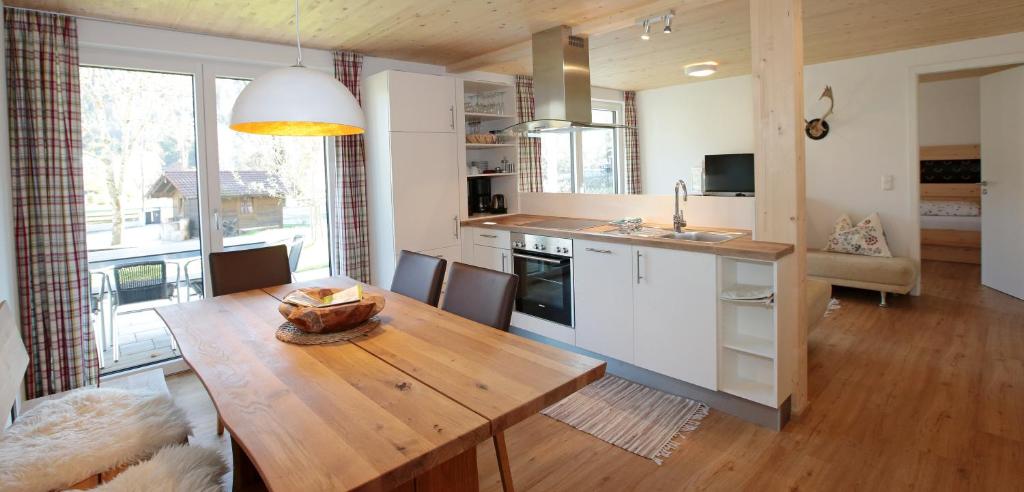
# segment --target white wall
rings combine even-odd
[[[751,79],[748,75],[711,81],[679,85],[638,92],[637,97],[642,186],[645,193],[662,194],[672,193],[674,183],[679,179],[684,179],[690,189],[698,189],[694,182],[692,168],[702,168],[704,155],[732,153],[750,153],[754,152]]]
[[[958,79],[921,83],[918,88],[918,114],[919,146],[970,144],[980,144],[980,77],[970,77]]]
[[[894,254],[919,258],[919,234],[917,210],[917,121],[916,74],[1012,63],[1024,60],[1024,32],[999,36],[814,65],[805,67],[805,105],[808,116],[818,116],[826,107],[817,99],[825,85],[832,85],[836,100],[835,114],[829,118],[832,133],[822,141],[806,140],[808,244],[812,247],[822,247],[836,217],[844,212],[859,218],[878,210]],[[701,155],[727,151],[752,152],[752,90],[750,77],[736,77],[639,92],[638,97],[642,169],[646,189],[656,193],[666,193],[665,185],[680,172],[679,166],[692,166]],[[895,189],[883,192],[880,184],[884,175],[892,175]],[[725,121],[716,114],[730,115]]]

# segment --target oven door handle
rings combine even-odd
[[[559,260],[546,258],[537,256],[527,255],[517,253],[513,253],[512,256],[517,258],[521,258],[525,259],[534,260],[550,264],[562,264],[565,260]]]

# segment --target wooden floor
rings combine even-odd
[[[539,414],[506,431],[513,475],[518,490],[676,490],[697,489],[738,490],[1024,490],[1024,302],[980,286],[978,265],[926,262],[923,266],[924,289],[921,297],[891,297],[889,309],[879,308],[877,294],[836,289],[843,307],[819,323],[810,336],[810,409],[779,433],[761,428],[714,410],[661,467]],[[196,421],[198,442],[224,445],[215,439],[213,408],[194,375],[171,377],[171,390]],[[478,447],[482,491],[501,490],[492,446],[488,442]]]

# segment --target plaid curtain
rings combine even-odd
[[[335,231],[340,231],[340,244],[334,248],[334,264],[338,266],[338,271],[361,282],[370,283],[370,252],[368,234],[366,185],[366,166],[364,144],[364,135],[355,135],[335,137],[337,161],[337,170],[336,175],[339,204],[335,207]],[[361,105],[361,92],[360,77],[363,61],[362,55],[356,53],[335,51],[334,56],[335,77],[347,87]]]
[[[624,129],[625,161],[625,194],[642,194],[642,186],[640,172],[640,162],[638,138],[636,95],[635,91],[625,91],[624,96],[625,105],[624,110],[625,125],[629,128]]]
[[[523,136],[518,137],[519,192],[542,192],[541,143],[539,138]],[[515,79],[516,97],[516,111],[519,122],[525,122],[534,119],[535,113],[535,106],[532,77],[516,75]]]
[[[98,376],[98,358],[89,322],[89,296],[80,120],[79,67],[76,20],[71,17],[5,8],[6,48],[13,208],[22,335],[30,357],[26,380],[28,398],[35,398],[95,383]]]

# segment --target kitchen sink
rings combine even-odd
[[[742,233],[717,232],[703,231],[685,231],[681,232],[671,232],[656,237],[667,239],[672,239],[701,242],[708,242],[715,243],[727,241],[742,236]]]

